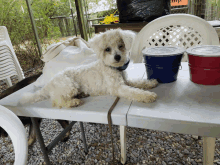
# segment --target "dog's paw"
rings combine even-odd
[[[153,88],[157,86],[158,85],[158,81],[156,79],[153,79],[149,80],[149,81],[151,85],[151,88]]]
[[[152,80],[147,80],[144,86],[143,87],[144,90],[149,89],[151,89],[157,86],[158,85],[158,81],[155,79],[150,79]]]
[[[77,107],[83,104],[83,101],[79,99],[74,99],[70,100],[68,103],[67,101],[66,108]]]
[[[153,92],[149,92],[149,93],[146,97],[144,101],[146,103],[151,103],[155,101],[156,101],[157,98],[157,94]]]
[[[53,101],[52,105],[53,107],[62,108],[70,108],[79,106],[83,104],[83,101],[79,99],[74,98],[74,99],[66,101],[64,101],[58,104],[56,101]]]

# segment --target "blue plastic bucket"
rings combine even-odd
[[[165,46],[159,47],[160,46],[156,47],[147,48],[142,51],[144,58],[147,74],[147,78],[150,79],[158,79],[156,80],[160,83],[168,83],[173,82],[177,80],[178,73],[181,62],[182,57],[185,51],[185,49],[180,47],[170,47],[172,46],[166,47]]]

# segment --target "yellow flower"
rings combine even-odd
[[[116,23],[120,22],[119,21],[119,17],[114,16],[114,15],[116,11],[115,10],[114,14],[110,14],[110,16],[106,16],[104,20],[105,21],[100,21],[100,23],[101,23],[104,24],[102,23],[107,24],[111,24],[111,22]]]

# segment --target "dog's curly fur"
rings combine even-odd
[[[121,97],[134,101],[149,103],[155,101],[157,97],[156,93],[152,92],[146,90],[157,86],[158,82],[155,80],[134,80],[132,81],[128,80],[124,71],[118,71],[116,68],[124,65],[129,59],[129,51],[132,45],[132,43],[135,37],[135,33],[131,31],[127,30],[115,29],[117,30],[109,30],[103,33],[97,35],[89,41],[89,45],[94,50],[97,55],[98,60],[90,64],[77,67],[73,68],[68,68],[63,71],[58,73],[54,78],[39,91],[35,93],[30,93],[25,95],[20,101],[21,104],[32,103],[46,99],[50,98],[54,107],[60,107],[58,108],[66,107],[66,108],[78,106],[82,104],[82,100],[75,97],[79,93],[83,92],[90,95],[109,95]]]

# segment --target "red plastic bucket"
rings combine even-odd
[[[210,45],[202,45],[204,46],[200,46],[192,47],[186,50],[186,51],[188,55],[190,72],[190,80],[195,83],[205,85],[219,85],[220,83],[220,46]]]

